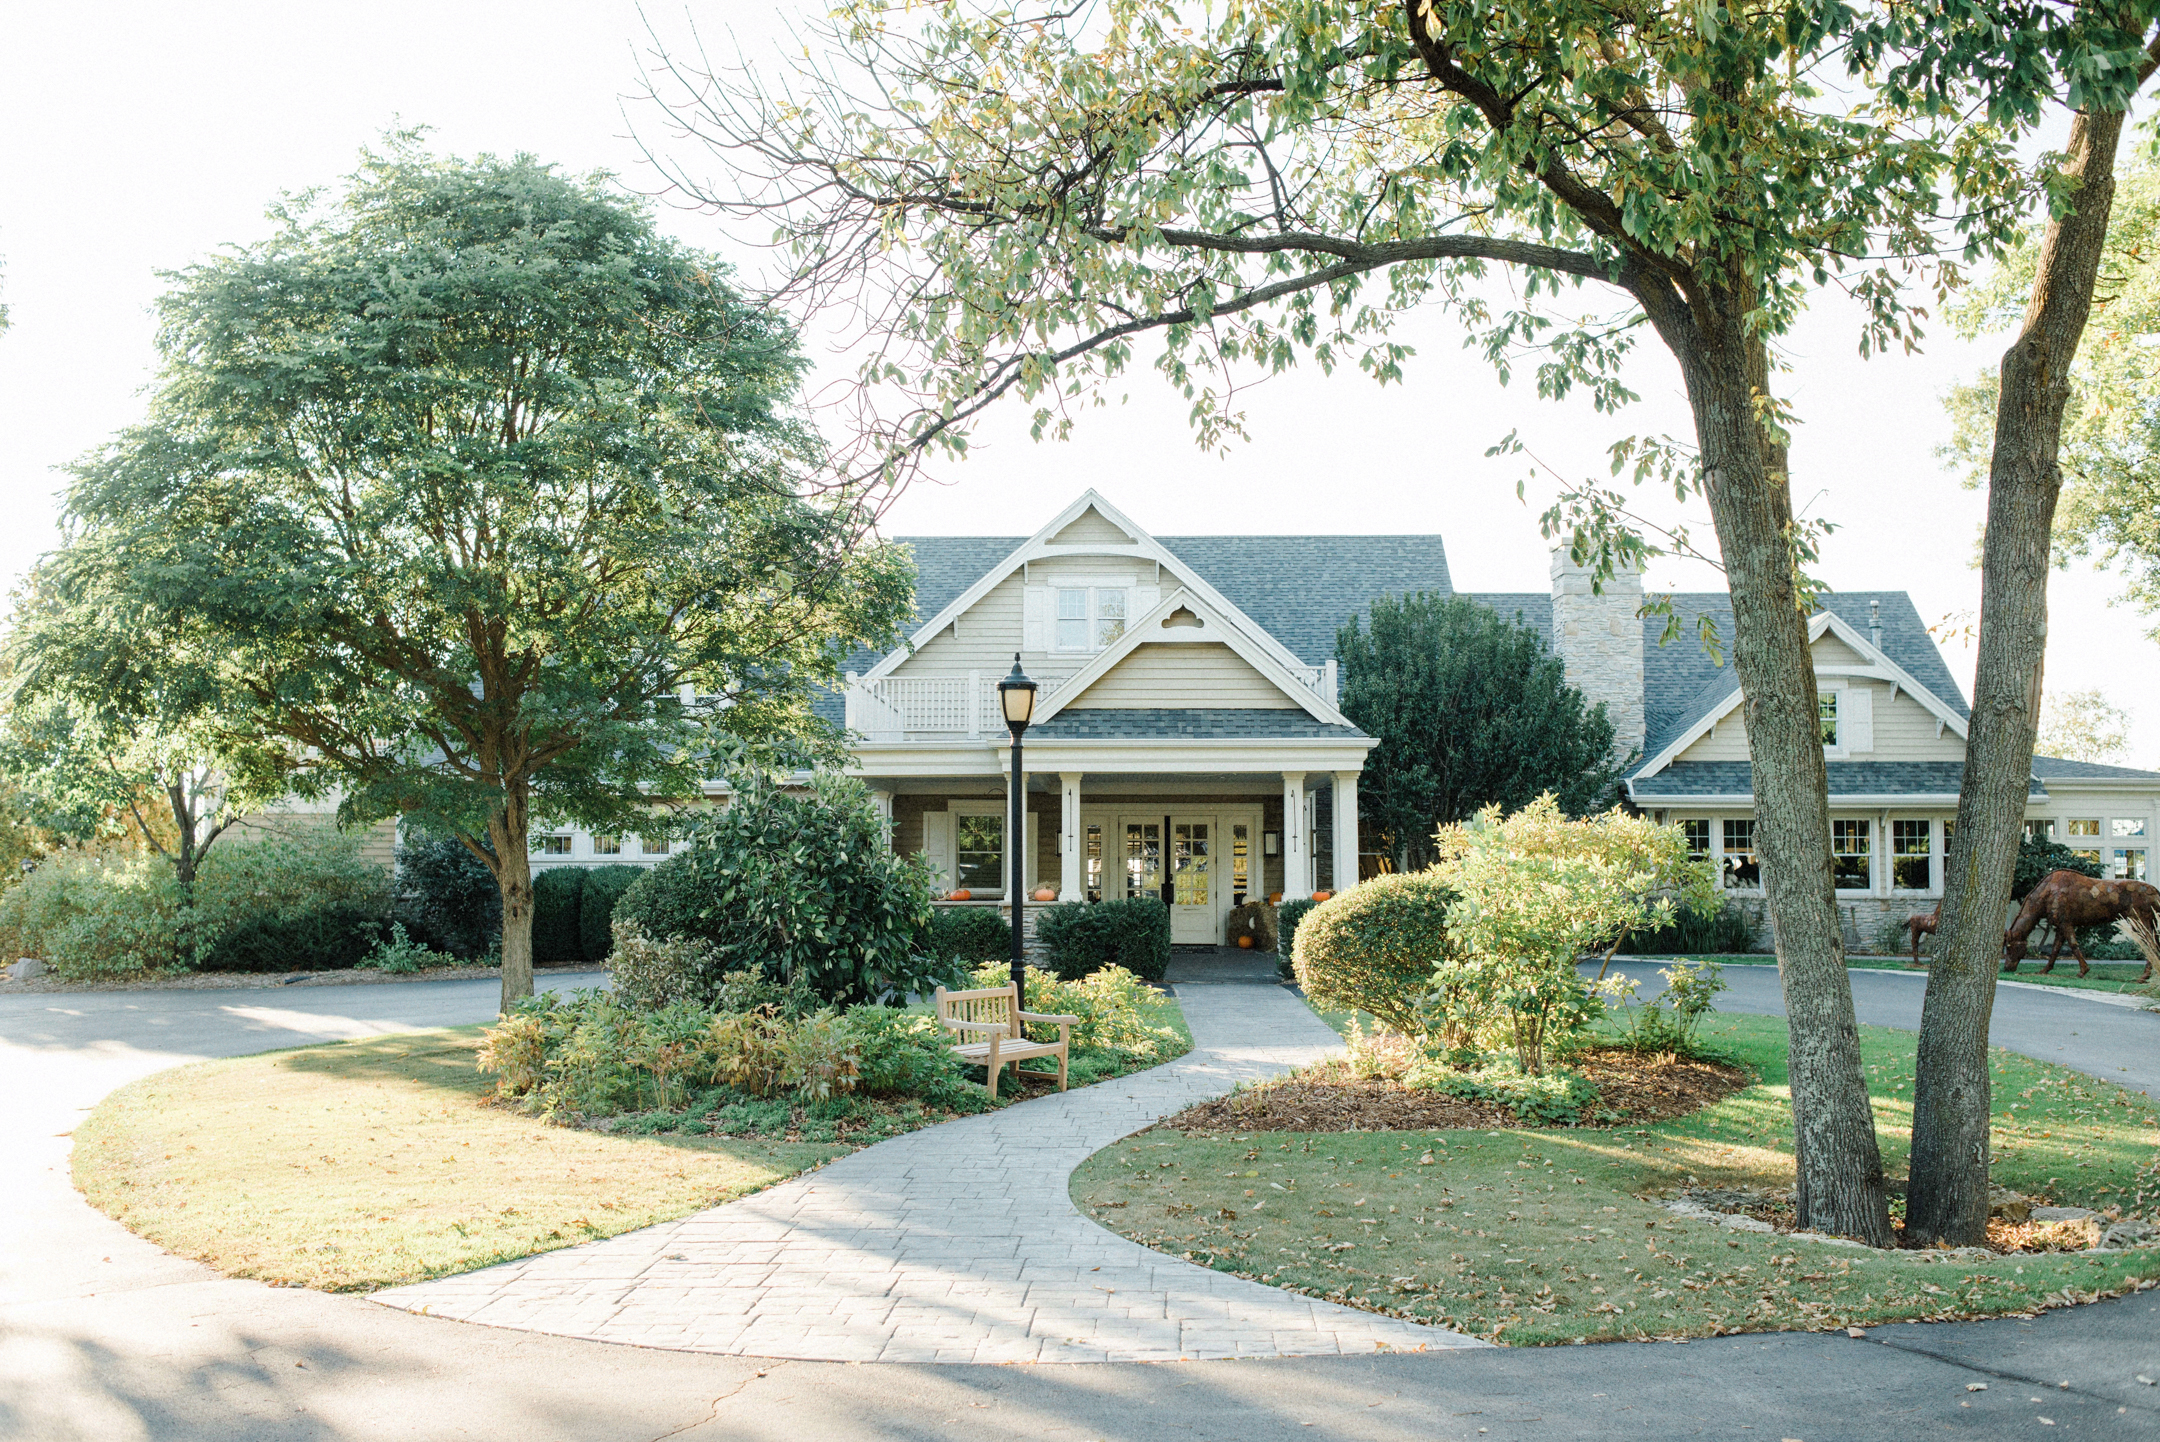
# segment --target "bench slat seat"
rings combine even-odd
[[[1081,1022],[1078,1016],[1026,1012],[1017,1008],[1017,988],[1009,983],[1003,987],[957,991],[938,988],[934,998],[938,1022],[954,1034],[953,1050],[965,1063],[985,1066],[987,1089],[995,1097],[1000,1073],[1008,1062],[1019,1072],[1019,1060],[1054,1056],[1058,1063],[1057,1079],[1060,1092],[1068,1088],[1070,1030]],[[1055,1042],[1037,1041],[1025,1035],[1024,1024],[1056,1025],[1060,1034]]]

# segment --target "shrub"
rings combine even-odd
[[[995,907],[957,906],[934,907],[922,949],[929,956],[957,960],[970,966],[1009,958],[1010,951],[1010,923]]]
[[[1755,928],[1746,915],[1728,899],[1721,899],[1707,915],[1685,910],[1676,913],[1667,925],[1644,931],[1630,931],[1622,940],[1618,949],[1622,952],[1643,955],[1747,954],[1755,949]],[[1901,943],[1905,935],[1905,921],[1898,919],[1884,927],[1883,935],[1886,939],[1894,933]],[[1900,947],[1894,946],[1886,954],[1896,954]]]
[[[499,954],[501,919],[500,888],[485,864],[456,838],[414,828],[401,838],[394,888],[394,915],[424,944],[466,960],[493,960]]]
[[[327,831],[268,841],[225,841],[207,854],[191,892],[181,887],[168,860],[155,854],[105,855],[74,853],[50,858],[0,899],[0,930],[18,954],[39,956],[66,978],[202,968],[249,971],[334,969],[353,966],[367,955],[381,935],[388,907],[387,876],[360,855],[358,838]]]
[[[1282,902],[1275,909],[1277,951],[1286,958],[1294,957],[1294,945],[1298,929],[1305,918],[1319,904],[1306,897]]]
[[[2021,902],[2035,886],[2056,870],[2066,870],[2097,879],[2103,874],[2099,862],[2079,855],[2068,847],[2054,840],[2035,836],[2028,832],[2022,837],[2013,877],[2012,900]]]
[[[1281,921],[1283,935],[1295,934],[1292,963],[1309,1002],[1323,1010],[1365,1011],[1390,1028],[1412,1034],[1425,1028],[1424,999],[1434,988],[1436,971],[1451,960],[1447,915],[1458,894],[1430,871],[1376,876],[1339,896],[1309,908],[1300,921]]]
[[[377,970],[397,974],[409,974],[453,963],[456,959],[412,940],[402,923],[392,922],[389,937],[378,942],[370,954],[357,963],[360,968]]]
[[[266,841],[222,844],[212,849],[199,871],[193,901],[208,933],[214,929],[218,937],[206,949],[201,966],[232,971],[326,970],[355,967],[372,952],[387,928],[391,908],[389,878],[383,868],[360,854],[360,837],[327,829]]]
[[[845,1012],[857,1064],[859,1089],[866,1094],[885,1096],[916,1096],[936,1106],[951,1107],[967,1089],[963,1064],[951,1049],[951,1035],[932,1017],[887,1007],[861,1006]]]
[[[617,923],[610,971],[617,991],[632,1005],[653,1009],[679,1002],[709,1001],[721,975],[717,955],[711,944],[698,937],[677,937],[656,941],[630,922]]]
[[[895,854],[887,844],[883,822],[863,785],[849,778],[821,774],[805,793],[785,792],[765,777],[747,778],[725,811],[694,823],[687,848],[647,872],[627,889],[616,905],[616,917],[657,940],[696,936],[713,946],[719,972],[758,967],[783,980],[801,976],[820,997],[835,1001],[869,1000],[901,989],[923,973],[915,947],[930,925],[933,877],[925,862]]]
[[[557,866],[533,874],[532,960],[536,963],[576,962],[583,959],[580,918],[580,905],[585,883],[585,870],[574,866]]]
[[[1158,896],[1093,903],[1068,903],[1046,907],[1038,916],[1037,937],[1047,950],[1052,969],[1060,979],[1077,980],[1114,965],[1147,981],[1160,981],[1166,972],[1170,955],[1170,917],[1168,908]]]
[[[1506,1106],[1525,1122],[1546,1125],[1574,1125],[1588,1118],[1601,1119],[1601,1096],[1589,1079],[1560,1067],[1529,1074],[1514,1060],[1500,1060],[1479,1068],[1462,1071],[1433,1061],[1411,1067],[1404,1079],[1412,1087],[1454,1097]]]
[[[1166,1055],[1179,1042],[1174,1030],[1154,1023],[1153,1006],[1158,994],[1133,972],[1111,965],[1080,979],[1068,980],[1030,972],[1027,988],[1027,1010],[1036,1014],[1071,1015],[1081,1018],[1071,1033],[1071,1050],[1114,1050],[1140,1062]],[[1006,985],[1010,978],[1004,966],[991,965],[979,969],[972,978],[973,987],[989,988]],[[1036,1024],[1029,1034],[1043,1040],[1056,1040],[1056,1027]]]
[[[579,911],[579,942],[576,958],[592,964],[606,963],[612,955],[613,943],[612,919],[616,905],[628,887],[644,874],[645,868],[624,864],[616,864],[584,869]]]
[[[1702,1019],[1714,1009],[1714,996],[1728,989],[1717,962],[1680,962],[1660,970],[1666,987],[1660,996],[1640,1006],[1630,1006],[1629,1029],[1621,1036],[1621,1044],[1636,1053],[1654,1055],[1668,1052],[1685,1056],[1698,1055],[1696,1033]],[[1635,984],[1631,978],[1616,985],[1615,994],[1631,998]]]

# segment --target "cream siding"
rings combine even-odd
[[[1096,511],[1091,508],[1050,538],[1051,545],[1096,544],[1129,545],[1134,540]]]
[[[1937,718],[1908,693],[1900,691],[1894,702],[1888,700],[1890,688],[1885,684],[1851,683],[1846,690],[1866,690],[1873,698],[1873,749],[1847,752],[1845,759],[1884,761],[1963,761],[1964,742],[1945,726],[1937,736]],[[1696,741],[1676,758],[1681,761],[1745,761],[1749,759],[1743,714],[1737,709],[1719,721],[1714,732]]]
[[[1298,703],[1227,646],[1219,643],[1195,644],[1146,643],[1137,648],[1069,704],[1074,709],[1295,709]]]
[[[1834,634],[1827,632],[1811,647],[1813,657],[1817,664],[1854,665],[1872,664]]]
[[[1023,625],[1024,583],[1017,573],[996,585],[950,625],[940,631],[895,669],[897,674],[966,672],[974,669],[1001,676],[1010,668],[1013,652],[1020,647]],[[1038,657],[1023,658],[1030,670],[1039,670]]]

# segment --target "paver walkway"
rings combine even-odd
[[[1070,1174],[1091,1153],[1192,1103],[1322,1057],[1339,1039],[1293,996],[1274,986],[1183,986],[1178,993],[1197,1046],[1183,1059],[1145,1072],[927,1129],[864,1149],[802,1178],[678,1221],[460,1276],[374,1293],[374,1301],[439,1317],[566,1336],[683,1350],[810,1360],[940,1362],[1098,1362],[1352,1353],[1485,1346],[1457,1333],[1319,1302],[1173,1259],[1109,1233],[1079,1213],[1067,1195]]]

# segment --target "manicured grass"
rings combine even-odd
[[[1677,1219],[1654,1200],[1688,1186],[1790,1187],[1792,1139],[1782,1019],[1716,1015],[1705,1024],[1705,1039],[1758,1072],[1759,1082],[1692,1116],[1634,1129],[1184,1135],[1165,1128],[1137,1135],[1091,1158],[1074,1176],[1072,1195],[1085,1212],[1125,1235],[1202,1263],[1333,1300],[1525,1344],[1815,1328],[2028,1311],[2110,1293],[2160,1275],[2160,1250],[1975,1258],[1933,1253],[1876,1252]],[[2146,1099],[2074,1072],[1996,1051],[1996,1181],[2058,1202],[2098,1207],[2142,1202],[2139,1178],[2160,1143],[2160,1118]],[[1886,1164],[1894,1177],[1904,1170],[1915,1037],[1886,1028],[1861,1028]]]
[[[76,1132],[74,1179],[91,1203],[158,1244],[231,1275],[327,1290],[365,1290],[459,1272],[668,1220],[769,1186],[850,1150],[833,1143],[694,1138],[658,1142],[555,1127],[483,1102],[490,1081],[473,1065],[481,1028],[473,1027],[307,1048],[180,1067],[137,1082],[111,1095]]]

